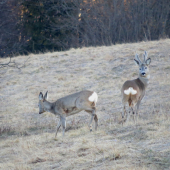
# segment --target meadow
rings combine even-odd
[[[151,41],[136,43],[118,44],[110,46],[92,47],[87,47],[60,52],[48,52],[44,54],[31,54],[28,56],[16,56],[11,59],[22,66],[25,61],[25,67],[19,69],[11,67],[0,68],[0,169],[7,170],[49,170],[53,169],[74,170],[134,170],[166,170],[170,169],[170,39],[164,39],[157,41]],[[67,117],[67,125],[65,137],[62,137],[62,131],[60,130],[56,139],[54,138],[57,124],[59,118],[48,112],[40,115],[38,107],[38,98],[40,91],[44,93],[48,90],[49,101],[53,102],[62,97],[86,89],[94,91],[98,93],[97,113],[99,120],[98,130],[90,132],[88,126],[90,117],[87,113],[83,111],[73,116]],[[150,71],[151,78],[144,98],[141,103],[139,111],[140,115],[137,124],[134,124],[133,119],[123,125],[120,123],[122,110],[120,89],[125,80],[138,78],[138,69],[133,60],[136,53],[142,55],[144,51],[148,51],[148,56],[151,58]],[[7,63],[9,58],[4,59],[0,58],[0,63]]]

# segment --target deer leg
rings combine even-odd
[[[95,124],[95,130],[97,130],[98,124],[98,118],[96,114],[95,114],[94,118]]]
[[[138,113],[140,104],[141,102],[141,101],[140,99],[137,103],[136,110],[136,114],[139,115]]]
[[[122,116],[122,120],[125,116],[127,116],[126,108],[124,104],[123,107]]]
[[[89,125],[90,131],[92,131],[92,128],[93,118],[95,122],[95,130],[97,130],[98,123],[98,119],[96,113],[96,107],[94,105],[96,104],[93,103],[93,106],[89,105],[90,104],[85,101],[81,102],[83,101],[76,100],[76,104],[75,104],[78,109],[84,110],[89,113],[90,113],[91,117],[91,119]]]
[[[126,120],[128,123],[129,119],[130,115],[131,117],[131,111],[129,107],[129,110],[127,114],[126,115]]]
[[[56,138],[58,132],[61,126],[61,117],[58,123],[56,132],[55,137]]]
[[[96,114],[96,108],[95,107],[91,108],[93,109],[92,114],[93,118],[95,122],[95,130],[97,130],[98,122],[98,118]],[[91,129],[92,127],[92,123],[93,119],[91,122]]]
[[[95,115],[96,111],[96,108],[95,107],[87,110],[85,110],[85,111],[91,114],[91,119],[89,125],[90,131],[92,131],[92,127],[93,119],[95,120],[95,130],[97,130],[98,123],[98,119],[96,113]]]
[[[90,133],[92,130],[92,124],[94,117],[94,115],[92,113],[90,123],[89,122]]]
[[[127,115],[125,104],[124,102],[123,105],[122,116],[122,120],[120,121],[122,124],[123,127],[123,123],[126,122],[128,114]]]
[[[140,116],[138,112],[139,111],[139,107],[141,102],[141,100],[139,100],[136,105],[136,121],[138,121],[139,116]]]
[[[132,106],[131,109],[133,115],[133,119],[136,125],[136,120],[135,119],[136,115],[134,110]]]
[[[66,117],[62,116],[60,116],[61,123],[63,131],[63,137],[65,135],[66,123]]]

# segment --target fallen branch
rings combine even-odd
[[[20,69],[24,67],[25,67],[25,63],[27,62],[30,57],[29,57],[25,60],[23,65],[20,67],[18,65],[15,61],[11,61],[11,57],[10,56],[10,61],[8,63],[0,64],[0,68],[9,67],[14,67]]]

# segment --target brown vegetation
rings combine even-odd
[[[151,170],[170,169],[170,102],[169,104],[170,97],[169,93],[170,89],[170,70],[169,66],[170,58],[170,39],[164,40],[108,46],[83,48],[81,49],[73,49],[63,52],[58,52],[35,55],[30,54],[26,66],[21,69],[12,68],[0,68],[0,104],[0,169],[15,169],[19,170],[40,169],[76,169],[109,169],[120,170],[124,169],[135,170]],[[90,133],[87,125],[89,121],[89,116],[85,111],[73,116],[67,118],[67,133],[63,139],[60,131],[56,140],[54,138],[57,122],[56,117],[50,113],[38,114],[38,96],[40,91],[44,92],[49,91],[49,101],[53,101],[68,94],[73,93],[85,89],[94,90],[98,93],[99,99],[97,106],[97,112],[99,119],[99,124],[98,131]],[[152,61],[150,68],[151,79],[139,111],[141,115],[136,126],[132,119],[122,127],[118,122],[120,121],[122,108],[120,90],[122,85],[125,80],[135,78],[138,71],[133,60],[136,52],[141,54],[146,50]],[[25,60],[25,56],[17,56],[14,60],[18,65],[22,65]],[[9,59],[0,59],[0,63],[7,63]]]

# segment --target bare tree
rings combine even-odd
[[[10,55],[11,53],[15,53],[20,50],[19,49],[21,44],[19,42],[19,37],[20,33],[17,27],[18,20],[20,16],[19,15],[19,10],[18,1],[16,0],[2,0],[0,3],[0,41],[0,55],[1,57]]]
[[[153,40],[170,35],[170,1],[168,0],[159,1],[155,0],[98,0],[93,1],[89,0],[40,0],[36,1],[30,0],[2,0],[0,4],[0,53],[1,57],[19,53],[23,53],[36,52],[50,50],[66,50],[73,47],[104,45],[109,45],[117,43],[131,42],[135,42],[143,40]],[[32,7],[29,2],[33,2]],[[31,9],[34,13],[30,12]]]

